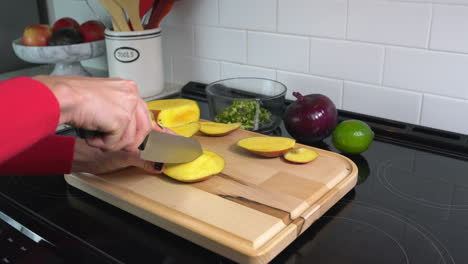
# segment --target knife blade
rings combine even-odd
[[[192,161],[199,157],[202,153],[202,149],[200,143],[196,140],[197,139],[163,133],[155,131],[151,131],[144,143],[144,149],[140,153],[140,158],[145,160],[163,163],[183,163]]]
[[[196,139],[159,132],[152,130],[146,137],[142,144],[139,147],[140,151],[140,158],[149,161],[161,163],[183,163],[192,161],[197,158],[202,154],[202,148],[200,143]],[[101,135],[101,133],[96,131],[90,131],[82,129],[78,129],[78,136],[85,139],[88,138]]]

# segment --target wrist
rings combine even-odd
[[[53,78],[48,77],[50,76],[40,75],[32,78],[45,84],[54,95],[59,103],[60,113],[59,124],[64,124],[72,122],[73,113],[79,103],[80,96],[78,92],[72,87],[63,82],[59,79]]]

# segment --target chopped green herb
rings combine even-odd
[[[215,121],[221,123],[232,123],[241,122],[242,124],[241,129],[249,129],[258,128],[265,124],[271,122],[271,113],[267,109],[260,107],[260,105],[257,101],[241,100],[234,100],[232,105],[219,112],[215,118]],[[258,117],[258,127],[255,127],[256,115],[257,111],[259,113],[257,119]]]

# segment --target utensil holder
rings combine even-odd
[[[161,32],[160,28],[140,31],[120,32],[105,29],[105,37],[109,77],[118,77],[135,81],[138,87],[140,95],[143,99],[153,97],[161,93],[164,89],[164,72],[162,54]]]

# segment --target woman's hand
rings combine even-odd
[[[113,78],[98,78],[75,76],[37,76],[33,78],[45,84],[54,94],[59,102],[61,111],[60,120],[60,124],[68,124],[78,128],[102,132],[102,136],[91,138],[86,140],[89,145],[99,148],[104,151],[116,151],[120,150],[131,151],[136,151],[146,135],[150,132],[151,126],[151,119],[144,101],[140,98],[136,84],[132,81]]]
[[[162,163],[158,163],[159,167],[153,162],[142,160],[139,156],[139,150],[131,151],[104,152],[100,149],[89,146],[83,139],[77,138],[75,145],[74,157],[72,167],[72,172],[85,172],[95,174],[99,174],[106,173],[122,169],[128,167],[133,166],[141,168],[150,173],[155,174],[160,174],[164,170],[164,166]]]

